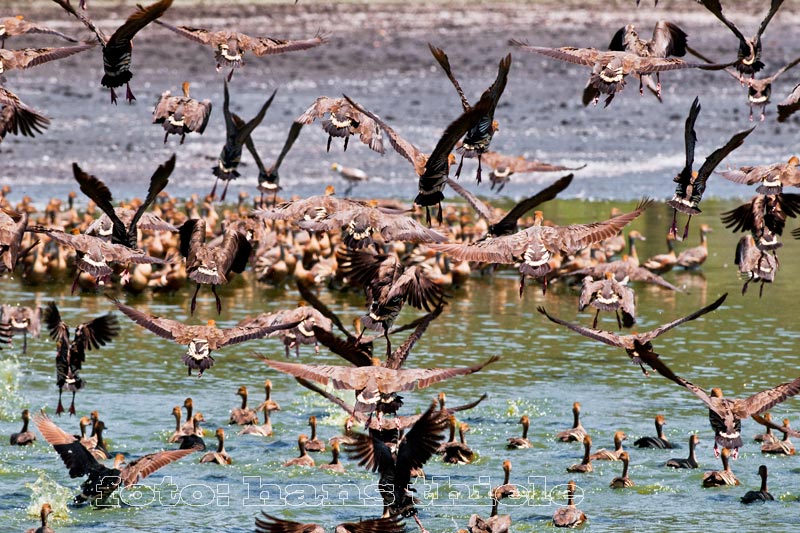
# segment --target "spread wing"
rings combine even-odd
[[[775,387],[755,394],[745,399],[736,402],[737,411],[742,413],[741,419],[756,414],[760,414],[800,392],[800,377],[790,382],[784,383]]]
[[[385,367],[396,370],[400,368],[407,358],[411,350],[416,343],[422,336],[432,321],[436,319],[440,315],[444,308],[445,303],[441,303],[436,309],[424,316],[415,329],[402,345],[395,349],[386,360]]]
[[[429,48],[434,57],[440,65],[455,88],[461,100],[463,109],[466,111],[470,108],[470,104],[458,82],[452,73],[451,68],[449,63],[449,59],[443,50],[432,45],[433,44],[428,43]]]
[[[198,450],[198,448],[187,448],[189,449],[170,450],[166,450],[146,455],[130,463],[120,471],[121,484],[125,487],[129,487],[136,484],[142,479],[147,477],[159,469],[188,455]]]
[[[526,43],[512,38],[509,42],[510,46],[515,46],[527,51],[538,53],[545,56],[575,64],[586,66],[593,66],[598,60],[602,53],[596,49],[592,48],[577,48],[571,47],[551,48],[531,46]]]
[[[649,44],[650,54],[656,57],[662,57],[673,56],[682,57],[686,55],[687,34],[679,27],[673,23],[661,20],[657,22],[654,28],[653,36]]]
[[[112,222],[113,228],[113,242],[120,243],[127,242],[127,229],[125,225],[116,213],[112,204],[113,199],[112,194],[106,185],[99,179],[84,172],[77,163],[73,163],[73,170],[74,176],[80,187],[80,190],[98,206],[109,218]]]
[[[399,391],[407,391],[418,389],[426,388],[434,384],[445,380],[454,377],[466,375],[480,371],[486,366],[500,359],[497,355],[491,357],[486,361],[482,363],[468,367],[452,368],[426,369],[403,369],[397,370],[397,383],[399,387]]]
[[[50,61],[62,59],[94,47],[94,43],[84,44],[66,47],[48,48],[28,48],[10,51],[6,50],[0,52],[3,56],[10,55],[11,59],[3,58],[3,62],[9,64],[10,68],[25,69],[34,67]]]
[[[123,46],[130,42],[136,34],[147,25],[162,16],[167,9],[172,5],[173,0],[161,0],[146,7],[139,9],[130,16],[123,25],[119,27],[109,39],[105,46],[109,47]]]
[[[217,32],[213,32],[200,28],[194,28],[186,26],[175,26],[160,20],[155,20],[154,22],[169,29],[174,32],[196,42],[203,44],[211,44],[212,40],[215,36]]]
[[[58,308],[55,302],[50,302],[47,306],[44,312],[44,321],[48,329],[50,336],[53,340],[69,343],[69,329],[66,323],[62,319]]]
[[[75,10],[75,8],[71,5],[70,0],[52,0],[69,13],[78,19],[91,31],[96,35],[97,39],[102,46],[105,46],[108,39],[105,35],[93,22],[93,21],[81,12]]]
[[[273,174],[277,172],[285,157],[291,149],[294,143],[298,137],[302,128],[302,124],[298,122],[293,122],[291,126],[283,147],[275,162],[269,170],[267,174]]]
[[[771,20],[781,6],[785,0],[771,0],[771,5],[769,11],[759,26],[756,36],[756,40],[759,40]]]
[[[495,235],[504,235],[512,233],[516,228],[518,220],[531,210],[541,204],[551,200],[570,185],[574,176],[570,174],[561,178],[535,195],[525,199],[514,206],[500,221],[493,225],[492,232]]]
[[[648,332],[636,335],[643,344],[654,339],[683,323],[693,320],[710,312],[715,310],[724,303],[728,293],[724,293],[722,296],[710,304],[688,315],[658,327]]]
[[[329,308],[307,287],[298,281],[297,286],[301,296],[305,301],[324,316],[332,321],[332,322],[350,341],[354,341],[355,337],[346,329],[337,315]]]
[[[112,341],[113,338],[119,335],[119,328],[116,317],[110,313],[105,315],[98,317],[89,322],[81,324],[76,328],[74,339],[74,344],[78,346],[81,351],[86,350],[97,349]]]
[[[359,390],[365,387],[369,379],[369,375],[361,370],[374,367],[346,367],[327,365],[314,365],[284,362],[267,359],[262,360],[272,368],[281,372],[289,374],[295,377],[314,381],[327,385],[331,380],[335,389],[340,390]]]
[[[782,102],[777,105],[778,113],[778,122],[784,122],[800,108],[800,84],[798,84],[788,96]]]
[[[549,314],[544,307],[540,306],[536,308],[538,312],[544,315],[551,321],[566,327],[584,336],[611,346],[625,348],[625,346],[620,337],[611,332],[584,327],[574,323],[568,322],[559,318]]]
[[[149,315],[123,304],[117,300],[108,297],[117,307],[120,311],[136,323],[163,338],[175,341],[178,336],[181,336],[186,328],[182,323],[172,320]]]
[[[236,145],[240,146],[244,144],[245,140],[249,138],[255,128],[260,124],[272,102],[277,91],[277,89],[275,89],[269,99],[265,102],[257,115],[243,126],[236,128],[235,141]]]
[[[58,453],[68,469],[71,478],[83,477],[88,474],[91,468],[100,465],[87,449],[72,435],[67,433],[57,426],[45,413],[41,412],[34,415],[32,419],[37,428],[46,441],[51,444]]]
[[[307,533],[314,530],[316,524],[307,524],[281,519],[262,511],[262,518],[255,517],[255,529],[256,533]]]
[[[446,180],[447,184],[458,194],[464,198],[467,202],[476,212],[480,216],[489,222],[490,222],[494,219],[492,207],[479,199],[456,181],[448,177]]]
[[[514,234],[500,237],[492,237],[468,244],[460,243],[432,243],[429,247],[447,254],[451,257],[460,260],[490,263],[510,264],[515,263],[530,241],[526,229]]]
[[[340,338],[324,328],[314,325],[312,328],[314,335],[318,342],[329,349],[335,354],[343,358],[355,366],[370,366],[372,363],[372,352],[361,344],[356,344],[354,336],[347,341]]]
[[[304,50],[316,47],[327,42],[327,35],[319,31],[313,38],[301,40],[283,40],[266,37],[254,38],[250,38],[249,47],[253,52],[257,56],[271,55],[294,51]]]
[[[444,294],[441,286],[433,282],[424,273],[419,266],[413,266],[406,269],[400,277],[394,283],[391,290],[385,300],[389,301],[395,296],[402,296],[406,302],[418,309],[424,309],[429,312],[442,303]]]
[[[167,185],[169,181],[169,177],[174,169],[176,157],[174,153],[171,158],[159,166],[151,177],[148,193],[145,200],[136,211],[128,227],[127,234],[127,243],[136,243],[137,235],[137,228],[139,221],[145,212],[155,200],[157,196]]]
[[[702,4],[734,33],[741,43],[746,43],[746,39],[739,29],[723,15],[721,4],[719,0],[701,0]],[[773,3],[777,2],[782,4],[782,0],[773,0]]]
[[[685,165],[682,171],[675,179],[684,190],[690,185],[692,177],[692,171],[694,159],[694,154],[697,138],[695,129],[695,123],[701,109],[699,101],[699,97],[696,97],[693,102],[688,116],[685,123],[684,139],[685,143]]]
[[[706,159],[698,171],[697,183],[701,180],[705,181],[724,158],[737,148],[742,145],[745,139],[755,128],[755,125],[753,128],[739,132],[730,138],[728,142],[722,147],[714,151]],[[695,188],[700,188],[698,183]]]
[[[249,340],[262,338],[275,331],[294,328],[303,321],[298,319],[297,321],[267,325],[262,327],[236,327],[223,330],[223,338],[217,346],[219,348],[229,345],[237,344]]]
[[[4,137],[6,133],[21,134],[25,136],[34,137],[36,133],[42,133],[47,128],[50,123],[49,119],[23,104],[15,94],[9,91],[4,88],[0,87],[0,120],[0,141]]]

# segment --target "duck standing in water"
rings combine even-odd
[[[84,383],[80,374],[87,350],[98,349],[113,340],[120,333],[116,318],[110,313],[81,324],[76,329],[72,340],[70,340],[69,327],[62,319],[58,308],[55,302],[51,302],[47,307],[44,313],[44,320],[48,328],[51,338],[55,340],[57,353],[56,359],[57,383],[59,390],[59,399],[56,414],[59,415],[64,412],[61,397],[63,392],[72,392],[72,400],[68,411],[70,415],[75,415],[74,401],[76,392],[84,387]]]
[[[309,417],[308,424],[311,429],[311,436],[305,445],[306,450],[310,452],[321,452],[325,451],[325,442],[317,437],[317,417],[313,415]]]
[[[730,451],[728,448],[723,448],[721,455],[721,459],[723,467],[722,471],[711,471],[704,473],[702,481],[703,487],[712,487],[730,485],[728,486],[739,485],[739,481],[733,473],[730,467],[729,461]]]

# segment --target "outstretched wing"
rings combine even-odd
[[[463,91],[459,83],[452,73],[448,57],[442,49],[436,47],[429,43],[428,44],[429,48],[434,57],[443,69],[446,75],[455,88],[461,100],[463,109],[466,111],[470,108],[470,104]]]
[[[625,348],[620,337],[611,332],[583,327],[583,326],[563,320],[548,313],[544,307],[540,306],[536,308],[538,312],[544,315],[551,321],[566,327],[588,338],[599,341],[611,346]]]
[[[136,323],[163,338],[175,341],[177,336],[181,335],[185,327],[182,323],[172,320],[149,315],[123,304],[117,300],[110,297],[109,298],[117,307],[120,311]]]
[[[327,42],[327,35],[322,32],[318,32],[313,38],[301,40],[283,40],[266,37],[254,38],[250,38],[250,48],[256,56],[260,56],[279,54],[294,51],[304,50],[316,47]]]
[[[490,223],[494,219],[492,207],[482,201],[456,181],[448,177],[446,180],[448,186],[449,186],[458,194],[464,198],[467,202],[476,212],[480,216]]]
[[[146,7],[139,9],[130,16],[122,26],[120,26],[108,40],[107,47],[126,46],[140,30],[150,23],[162,16],[167,9],[172,5],[173,0],[161,0]]]
[[[688,315],[658,327],[648,332],[637,335],[642,343],[649,342],[681,324],[695,319],[717,309],[725,300],[728,294],[729,293],[724,293],[722,296],[710,304]]]
[[[137,483],[142,479],[147,477],[159,469],[192,453],[199,450],[199,448],[187,448],[189,449],[170,450],[166,450],[146,455],[130,463],[120,471],[121,484],[125,487],[129,487]]]
[[[171,158],[157,168],[151,178],[147,196],[145,200],[136,211],[127,229],[127,238],[126,242],[135,244],[137,237],[137,228],[139,221],[145,212],[155,200],[157,196],[167,185],[171,174],[175,166],[176,156],[173,152]]]
[[[44,321],[48,329],[50,336],[53,340],[69,343],[69,329],[66,323],[62,319],[58,308],[55,302],[50,302],[47,306],[44,312]]]
[[[531,46],[526,43],[512,38],[509,42],[510,46],[515,46],[527,51],[538,53],[545,56],[579,65],[588,66],[594,66],[602,52],[592,48],[576,48],[572,47],[552,48]]]
[[[80,190],[98,206],[109,218],[112,222],[112,242],[117,243],[126,243],[128,233],[125,225],[116,213],[112,204],[113,199],[112,194],[106,185],[101,180],[94,176],[86,173],[81,169],[77,163],[73,163],[73,170],[74,176],[80,187]]]
[[[493,235],[497,236],[510,234],[515,231],[519,219],[532,209],[545,202],[554,199],[556,196],[570,185],[573,179],[573,174],[569,174],[532,196],[523,200],[517,204],[498,222],[492,226],[491,231]]]
[[[741,413],[740,418],[745,418],[754,414],[760,414],[800,392],[800,377],[799,377],[790,382],[784,383],[775,387],[755,394],[743,400],[736,402],[737,410]]]

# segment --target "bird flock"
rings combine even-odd
[[[219,95],[196,101],[184,82],[181,97],[165,90],[154,107],[152,122],[163,126],[165,145],[171,135],[181,136],[173,155],[154,169],[145,198],[116,205],[109,186],[75,161],[72,176],[90,204],[82,213],[76,207],[77,192],[38,211],[29,199],[12,207],[5,184],[0,199],[0,273],[34,285],[67,278],[83,298],[105,297],[109,312],[70,328],[53,301],[43,309],[5,304],[0,319],[0,346],[22,334],[24,353],[45,325],[56,346],[57,415],[77,415],[76,393],[92,398],[82,373],[87,354],[117,342],[125,317],[151,333],[187,348],[177,365],[200,378],[218,363],[211,354],[235,344],[278,336],[287,357],[307,358],[301,345],[322,346],[344,359],[339,365],[252,357],[252,365],[292,376],[348,413],[344,435],[332,441],[333,459],[324,469],[343,472],[340,453],[378,476],[383,516],[340,524],[336,530],[365,533],[404,531],[412,519],[423,532],[426,512],[408,486],[437,453],[447,463],[465,465],[477,457],[465,440],[470,425],[458,422],[455,414],[484,402],[486,395],[464,406],[446,406],[443,394],[420,414],[408,413],[401,394],[505,364],[498,355],[457,367],[428,368],[423,358],[408,359],[430,324],[446,314],[450,288],[468,283],[472,272],[491,275],[508,264],[518,271],[520,299],[529,279],[541,284],[545,304],[536,309],[549,320],[582,336],[623,350],[647,377],[653,371],[690,392],[707,412],[722,470],[704,474],[703,486],[738,485],[730,463],[744,446],[741,421],[751,417],[768,429],[760,437],[763,453],[795,454],[788,420],[776,425],[766,411],[800,392],[800,377],[736,400],[725,396],[719,387],[704,389],[678,374],[676,364],[658,354],[653,342],[668,331],[722,308],[728,294],[701,308],[644,333],[621,333],[637,324],[636,285],[649,282],[666,291],[685,292],[660,276],[673,268],[700,269],[708,254],[708,225],[700,206],[709,178],[715,174],[738,184],[758,186],[752,200],[721,216],[725,227],[744,234],[733,252],[745,293],[750,283],[774,283],[780,264],[777,255],[786,221],[800,214],[800,196],[782,190],[800,185],[800,160],[758,162],[739,168],[718,169],[727,156],[745,143],[756,126],[733,133],[694,170],[695,145],[703,130],[700,95],[687,111],[684,130],[685,166],[675,170],[672,223],[662,229],[669,251],[639,262],[634,241],[646,238],[634,229],[625,237],[619,233],[657,203],[645,197],[629,212],[614,210],[606,220],[578,223],[546,219],[546,204],[571,185],[571,173],[502,212],[464,188],[464,159],[477,159],[476,181],[480,186],[486,167],[491,190],[501,191],[512,175],[528,172],[576,172],[581,170],[498,153],[489,149],[503,115],[498,108],[513,67],[512,54],[529,52],[592,69],[581,100],[587,106],[604,97],[607,108],[632,77],[663,101],[661,74],[678,69],[724,71],[745,88],[751,109],[760,107],[762,122],[775,80],[800,62],[799,58],[765,76],[770,50],[761,40],[784,0],[772,0],[755,35],[749,38],[728,18],[719,0],[699,0],[691,9],[707,9],[735,35],[739,44],[728,56],[713,60],[687,44],[687,33],[671,21],[658,21],[651,40],[642,40],[632,23],[613,33],[608,50],[575,47],[545,48],[514,37],[508,40],[509,53],[498,59],[496,78],[471,104],[445,51],[431,43],[428,48],[459,97],[437,143],[423,151],[399,134],[387,121],[349,95],[319,97],[290,124],[285,143],[274,165],[264,166],[253,138],[278,89],[246,121],[230,109],[247,57],[297,52],[334,43],[335,36],[324,31],[301,41],[249,36],[232,29],[192,28],[171,17],[172,0],[136,7],[110,37],[92,21],[90,1],[52,0],[76,21],[73,34],[87,28],[94,37],[82,40],[16,16],[0,21],[0,76],[81,53],[88,58],[99,43],[104,73],[99,83],[117,105],[116,89],[126,86],[126,100],[133,102],[133,69],[147,58],[133,58],[133,38],[147,39],[148,27],[158,24],[191,41],[211,47],[220,82],[226,141],[207,179],[215,181],[207,197],[182,200],[169,195],[169,178],[184,156],[180,147],[205,131]],[[80,435],[72,435],[44,411],[22,411],[23,430],[10,436],[11,445],[30,445],[36,438],[29,421],[60,456],[71,478],[84,478],[73,504],[103,504],[117,489],[130,487],[156,471],[206,449],[202,417],[189,398],[172,412],[177,424],[169,442],[179,446],[130,459],[108,452],[98,411],[80,418]],[[278,170],[303,128],[318,120],[326,135],[328,152],[335,137],[346,151],[351,137],[367,147],[364,158],[392,149],[412,164],[418,185],[405,196],[413,205],[390,199],[351,200],[348,192],[368,175],[361,170],[332,165],[350,184],[343,198],[329,186],[323,195],[278,200],[293,185],[281,182]],[[297,307],[249,317],[231,328],[218,327],[212,317],[222,312],[224,300],[216,290],[250,270],[257,282],[296,289],[302,301]],[[624,431],[614,433],[615,449],[592,452],[592,439],[580,421],[581,404],[573,404],[574,426],[555,435],[557,441],[582,443],[583,461],[566,468],[576,475],[593,471],[592,460],[621,461],[621,475],[609,481],[614,490],[633,487],[628,468],[635,454],[623,448]],[[182,290],[190,281],[195,287],[189,310],[208,319],[202,326],[150,314],[121,301],[119,292],[163,294]],[[45,136],[51,120],[4,87],[0,91],[0,135]],[[230,425],[241,426],[240,436],[272,437],[271,413],[279,410],[267,378],[264,403],[249,409],[247,386],[238,388],[241,404],[230,411]],[[511,461],[503,462],[505,481],[491,490],[492,508],[487,519],[475,514],[463,528],[473,533],[501,533],[510,529],[511,515],[499,515],[499,503],[521,495],[510,479]],[[580,292],[578,310],[593,309],[592,327],[567,321],[547,311],[548,286],[571,283]],[[234,207],[218,213],[231,181],[243,175],[239,167],[245,146],[253,158],[259,179],[252,210],[243,193]],[[317,294],[323,287],[364,293],[364,308],[352,331]],[[277,533],[322,530],[320,526],[290,521],[272,511],[255,517],[255,531]],[[311,436],[298,435],[299,456],[286,461],[285,467],[314,467],[312,455],[326,449],[310,416]],[[576,482],[567,483],[567,505],[554,511],[553,525],[573,528],[587,520],[575,503]],[[6,41],[33,32],[74,43],[63,47],[6,49]],[[664,435],[665,416],[655,416],[656,436],[636,440],[636,448],[675,448]],[[216,428],[217,448],[201,456],[199,463],[232,464],[225,447],[226,430]],[[672,458],[664,464],[676,468],[698,468],[697,435],[689,436],[689,458]],[[800,84],[778,106],[778,121],[786,121],[800,106]],[[673,245],[688,238],[691,219],[700,218],[700,245],[677,254]],[[744,493],[742,502],[770,500],[766,466],[761,465],[761,490]],[[530,448],[528,415],[523,415],[521,437],[508,438],[508,449]],[[209,285],[215,299],[215,310],[197,309],[198,290]],[[395,325],[406,303],[426,314],[406,324]],[[597,328],[600,312],[614,312],[619,332]],[[448,188],[463,197],[472,212],[446,201]],[[50,504],[42,505],[40,531],[49,531]],[[352,403],[320,385],[353,392]],[[677,212],[688,216],[683,232],[678,231]],[[71,393],[69,408],[64,407],[63,393]],[[217,199],[218,180],[226,182]]]

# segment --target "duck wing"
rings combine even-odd
[[[642,343],[649,342],[679,325],[697,318],[717,309],[725,300],[728,294],[729,293],[725,293],[710,304],[686,316],[677,319],[645,333],[639,334],[637,336]]]
[[[169,450],[165,450],[145,455],[130,463],[120,470],[120,474],[121,482],[124,487],[129,487],[137,483],[159,469],[188,455],[198,450],[198,448],[187,448],[189,449]]]
[[[452,73],[448,57],[443,50],[428,43],[429,48],[432,54],[444,71],[446,75],[455,88],[461,100],[463,109],[465,111],[469,109],[470,105],[459,83]]]
[[[545,202],[554,199],[561,192],[569,186],[573,179],[573,173],[561,178],[551,185],[542,190],[536,194],[519,202],[499,221],[491,226],[491,231],[492,235],[497,236],[511,234],[516,229],[518,220],[532,209]]]

